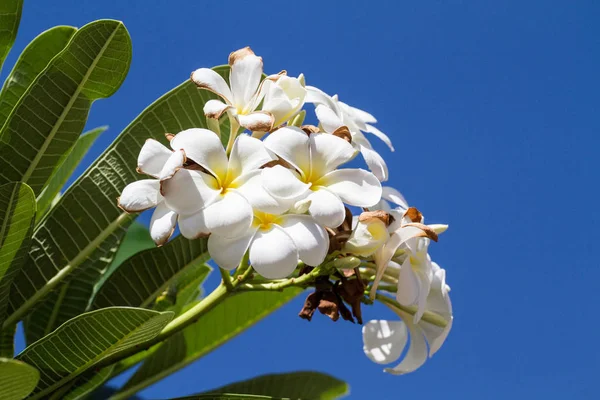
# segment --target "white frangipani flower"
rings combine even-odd
[[[157,245],[163,245],[173,233],[177,218],[177,213],[167,206],[160,192],[160,182],[173,176],[178,169],[182,167],[186,160],[185,151],[171,143],[172,151],[154,139],[148,139],[144,144],[138,157],[137,166],[137,171],[151,176],[157,179],[144,179],[131,183],[124,188],[118,200],[118,206],[128,212],[139,212],[156,207],[150,222],[150,235]]]
[[[262,110],[271,113],[274,118],[273,126],[276,127],[293,118],[303,107],[307,93],[304,82],[304,77],[301,73],[298,78],[281,75],[270,79],[266,79],[263,85],[262,91],[264,95]]]
[[[381,185],[377,178],[370,172],[360,169],[335,169],[339,166],[351,160],[355,154],[355,150],[348,142],[335,136],[326,134],[308,134],[296,127],[283,127],[271,134],[264,142],[266,147],[291,166],[292,170],[279,165],[263,170],[263,186],[276,199],[290,205],[305,198],[311,201],[308,211],[319,223],[329,227],[337,227],[344,221],[345,215],[344,203],[360,207],[368,207],[378,202],[381,196]]]
[[[178,221],[181,232],[186,238],[194,238],[211,233],[227,237],[235,237],[243,233],[250,227],[253,217],[253,209],[278,212],[284,209],[275,200],[264,191],[261,182],[261,166],[272,161],[272,157],[265,148],[261,141],[244,134],[238,136],[233,146],[229,160],[219,138],[214,132],[199,128],[186,130],[176,135],[171,141],[172,146],[183,148],[188,159],[195,162],[197,166],[179,170],[169,179],[162,181],[161,190],[168,207],[179,214]]]
[[[204,112],[207,117],[217,119],[227,112],[237,120],[240,125],[252,131],[268,132],[273,128],[275,120],[272,113],[265,111],[255,111],[261,101],[260,86],[263,70],[263,62],[261,57],[256,56],[250,48],[246,47],[231,53],[229,57],[230,73],[230,81],[229,85],[218,73],[211,69],[201,68],[192,73],[191,79],[198,87],[210,90],[221,97],[222,101],[218,100],[209,100],[204,107]]]
[[[394,211],[394,216],[396,217],[398,213],[403,214],[409,207],[408,203],[404,197],[399,191],[394,188],[386,186],[382,186],[382,197],[379,203],[369,209],[373,210],[381,210],[389,213]],[[391,203],[397,206],[393,210]]]
[[[311,86],[307,86],[308,95],[306,101],[316,105],[315,111],[323,130],[328,133],[332,133],[342,126],[346,126],[349,130],[352,136],[352,143],[361,153],[370,170],[374,173],[381,182],[387,181],[389,175],[387,165],[383,159],[372,147],[369,141],[362,132],[369,132],[374,134],[388,145],[393,152],[394,150],[391,141],[388,136],[370,124],[377,121],[371,114],[348,105],[338,100],[336,95],[330,96],[319,89]]]
[[[411,372],[422,366],[428,357],[432,357],[441,347],[446,339],[453,323],[453,317],[451,301],[448,293],[450,289],[445,282],[445,270],[440,268],[436,263],[432,263],[433,275],[430,291],[426,301],[426,311],[434,314],[438,318],[444,321],[446,325],[442,327],[422,319],[416,324],[411,314],[395,306],[384,303],[400,316],[401,321],[373,320],[368,322],[363,328],[363,349],[366,355],[373,361],[379,364],[389,364],[399,359],[405,349],[410,337],[410,343],[406,354],[400,363],[392,368],[385,368],[384,371],[393,374],[399,375]]]
[[[308,265],[316,266],[322,263],[327,253],[329,245],[328,233],[309,215],[287,214],[271,214],[255,211],[252,226],[242,235],[236,238],[227,238],[214,234],[209,237],[208,244],[208,249],[212,257],[221,268],[231,270],[237,267],[245,252],[249,250],[249,260],[254,269],[262,276],[269,279],[278,279],[287,277],[295,270],[298,262],[302,261]]]
[[[374,211],[370,213],[364,213],[359,216],[355,228],[344,246],[344,252],[363,257],[368,257],[372,255],[381,247],[386,243],[389,238],[388,228],[383,218],[377,216]]]

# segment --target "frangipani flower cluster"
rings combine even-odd
[[[431,261],[427,247],[446,229],[446,225],[425,225],[422,214],[408,203],[396,189],[381,186],[389,177],[388,167],[364,134],[373,134],[394,150],[390,138],[373,125],[377,121],[371,114],[348,105],[312,86],[306,85],[304,76],[288,77],[285,71],[263,77],[263,61],[249,47],[230,53],[228,81],[213,69],[201,68],[191,73],[191,79],[199,88],[215,93],[219,99],[208,100],[202,109],[209,127],[191,127],[173,135],[167,133],[165,144],[150,138],[142,147],[137,160],[137,172],[150,176],[127,185],[118,201],[119,207],[128,212],[138,212],[155,207],[150,224],[150,234],[158,246],[165,244],[178,226],[182,235],[189,239],[207,238],[207,247],[213,261],[224,271],[253,269],[264,279],[288,284],[299,277],[317,290],[306,301],[301,316],[309,321],[317,309],[335,320],[341,316],[348,321],[362,323],[361,303],[379,299],[396,311],[402,321],[370,321],[363,328],[365,353],[376,362],[392,362],[400,356],[410,335],[410,348],[406,357],[418,361],[402,361],[399,367],[386,370],[395,373],[409,372],[422,364],[422,350],[428,346],[430,356],[440,347],[451,326],[452,316],[444,270]],[[304,125],[305,103],[314,103],[318,126]],[[368,169],[346,167],[360,153]],[[229,121],[227,144],[221,138],[221,121]]]

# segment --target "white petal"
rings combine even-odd
[[[382,192],[381,184],[377,178],[370,172],[360,169],[343,169],[333,171],[322,177],[315,185],[322,185],[340,197],[347,204],[360,207],[369,207],[379,202]]]
[[[253,219],[253,210],[247,199],[233,191],[228,191],[217,200],[203,210],[205,224],[209,231],[223,237],[235,237],[240,235],[249,229]]]
[[[419,322],[419,326],[423,332],[426,338],[429,345],[429,357],[432,357],[441,347],[445,341],[452,327],[453,321],[453,317],[450,317],[447,323],[446,327],[442,328],[438,326],[428,323],[422,320]]]
[[[285,201],[291,205],[296,200],[305,195],[310,188],[310,184],[305,183],[300,180],[296,172],[279,165],[268,168],[262,169],[262,183],[267,192],[275,198],[279,200]]]
[[[290,236],[279,226],[272,224],[270,229],[266,230],[259,230],[256,234],[250,246],[250,252],[249,254],[251,263],[257,272],[262,276],[268,279],[280,279],[291,275],[296,268],[299,258],[296,245]]]
[[[369,169],[377,178],[381,182],[387,181],[389,177],[389,173],[387,165],[385,161],[379,153],[369,147],[365,146],[359,144],[359,148],[362,155]]]
[[[327,254],[329,246],[329,238],[327,233],[310,215],[286,215],[282,217],[282,222],[280,225],[284,230],[293,240],[297,248],[300,260],[311,266],[316,266],[321,264]]]
[[[215,93],[225,99],[230,104],[232,100],[232,95],[229,87],[224,79],[218,73],[211,69],[206,68],[202,68],[195,71],[191,74],[191,80],[198,86],[209,90]]]
[[[336,105],[330,96],[321,90],[315,87],[311,86],[306,86],[307,92],[306,103],[322,104],[334,110],[338,107]]]
[[[265,147],[262,141],[244,134],[237,137],[232,149],[229,159],[229,172],[230,176],[237,177],[243,174],[259,168],[273,159]]]
[[[331,108],[321,104],[316,107],[315,112],[320,123],[325,131],[329,133],[333,133],[336,129],[344,125],[342,120]]]
[[[263,185],[262,174],[263,170],[255,170],[241,176],[232,183],[236,186],[235,192],[236,191],[246,198],[252,207],[252,208],[266,213],[278,215],[288,210],[292,201],[287,201],[277,200],[267,192]]]
[[[309,140],[309,136],[299,128],[295,127],[283,127],[270,134],[265,140],[264,143],[267,148],[292,165],[302,174],[307,175],[310,173],[310,163]]]
[[[248,248],[256,232],[256,228],[248,230],[246,233],[236,238],[227,238],[213,234],[208,238],[208,250],[212,259],[222,268],[227,270],[231,270],[237,267]]]
[[[204,218],[204,214],[202,210],[195,213],[186,215],[178,215],[178,223],[180,231],[183,236],[188,239],[196,239],[200,237],[207,236],[210,232],[206,225]]]
[[[411,317],[407,315],[403,317],[410,333],[410,344],[407,352],[401,363],[392,368],[387,368],[383,371],[396,375],[400,375],[412,372],[422,366],[426,360],[428,354],[426,341],[420,329],[409,321],[406,319]]]
[[[397,360],[401,355],[408,341],[408,330],[405,324],[401,321],[371,320],[364,325],[362,329],[363,343],[363,349],[368,358],[374,362],[380,364],[388,364]]]
[[[339,101],[340,104],[348,108],[349,114],[350,112],[353,117],[358,119],[364,123],[376,123],[377,121],[375,117],[369,113],[355,107],[350,106],[343,102]]]
[[[215,133],[209,130],[201,128],[191,128],[183,131],[174,136],[170,143],[171,147],[175,150],[183,149],[187,157],[208,170],[221,181],[225,179],[228,163],[228,159],[220,139]]]
[[[340,226],[343,222],[345,218],[345,210],[344,205],[338,196],[328,190],[320,187],[319,189],[310,193],[307,198],[311,203],[309,207],[309,213],[321,224],[333,228]]]
[[[161,181],[153,179],[147,179],[145,180],[141,180],[131,183],[124,188],[118,200],[118,206],[128,212],[139,212],[157,206],[158,203],[162,201],[162,197],[159,190]]]
[[[150,223],[150,234],[155,243],[160,246],[166,243],[173,233],[177,219],[177,214],[166,206],[164,202],[160,202],[153,213]]]
[[[171,151],[171,155],[165,163],[159,175],[160,180],[170,179],[178,170],[182,168],[185,160],[185,154],[183,150]]]
[[[376,219],[366,222],[359,222],[346,243],[344,249],[348,252],[358,256],[367,257],[373,254],[382,246],[383,246],[389,237],[386,225],[380,219]]]
[[[233,107],[219,100],[212,99],[205,103],[203,110],[207,118],[218,119],[229,109]]]
[[[420,295],[421,284],[419,278],[414,271],[409,257],[406,258],[401,267],[398,280],[398,288],[396,298],[399,303],[405,306],[411,306],[416,304]]]
[[[311,175],[314,179],[320,177],[334,170],[339,166],[351,160],[356,155],[356,151],[352,145],[343,139],[330,134],[311,134],[310,139]]]
[[[169,208],[181,214],[193,214],[213,202],[219,194],[220,190],[214,177],[203,172],[195,170],[179,169],[172,178],[162,182],[162,192]]]
[[[366,131],[373,134],[379,138],[381,140],[389,147],[391,151],[395,150],[392,143],[390,138],[384,133],[375,127],[371,125],[367,124],[366,127]]]
[[[253,96],[256,94],[261,78],[263,71],[263,65],[262,58],[255,55],[250,48],[244,48],[232,53],[229,58],[229,63],[231,67],[230,78],[231,89],[233,96],[233,104],[240,110],[244,109],[251,101]]]
[[[272,130],[274,125],[274,119],[273,115],[267,112],[260,111],[256,111],[246,115],[240,114],[239,113],[237,117],[240,124],[242,126],[253,132],[267,132]]]
[[[408,203],[402,194],[397,190],[391,187],[382,187],[382,198],[391,202],[401,207],[405,210],[409,208]]]
[[[137,166],[139,171],[157,178],[164,165],[173,152],[170,149],[153,139],[147,139],[140,151],[137,162]]]

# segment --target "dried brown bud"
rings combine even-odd
[[[408,217],[412,222],[418,223],[422,222],[423,218],[422,214],[417,208],[413,207],[409,207],[405,213],[404,216]]]
[[[334,321],[334,322],[338,320],[340,315],[338,306],[340,302],[337,296],[332,292],[324,292],[319,303],[318,308],[321,313],[327,316]]]
[[[165,133],[165,135],[166,139],[170,142],[175,136],[174,134],[169,133]]]
[[[309,294],[305,301],[304,305],[302,309],[299,314],[300,318],[305,319],[311,321],[313,315],[315,311],[319,305],[321,294],[315,291],[315,292]]]
[[[367,223],[374,220],[374,219],[378,219],[382,221],[387,227],[394,222],[393,216],[386,212],[381,210],[377,210],[375,211],[366,211],[361,213],[359,217],[359,222]]]
[[[300,128],[308,135],[309,135],[313,133],[319,133],[320,131],[318,127],[313,125],[304,125]]]
[[[358,269],[354,269],[354,271],[356,278],[351,279],[343,278],[340,284],[335,288],[344,301],[350,305],[352,309],[352,313],[359,324],[362,324],[362,318],[361,301],[364,295],[365,286],[362,280]]]
[[[352,143],[352,136],[347,126],[342,126],[338,128],[332,133],[335,136],[347,141],[348,143]]]

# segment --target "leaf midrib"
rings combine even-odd
[[[9,223],[9,220],[13,220],[10,217],[11,213],[12,213],[14,197],[16,192],[20,190],[20,185],[15,185],[11,194],[8,207],[5,213],[5,217],[1,227],[0,230],[0,250],[2,247],[5,239],[4,235],[7,227]]]
[[[118,31],[122,27],[122,23],[119,22],[114,30],[111,34],[90,66],[84,76],[77,88],[53,127],[51,131],[25,173],[22,179],[23,182],[27,182],[43,156],[62,123],[70,111],[75,101],[76,101],[88,80],[91,74],[102,57]],[[60,55],[69,50],[70,45],[77,34],[77,32],[70,41],[66,48],[58,54]]]

